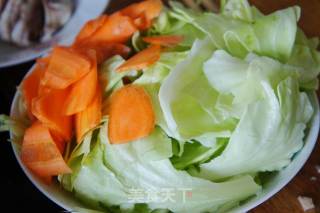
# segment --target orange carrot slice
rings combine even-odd
[[[153,130],[155,126],[155,116],[150,98],[143,88],[143,87],[135,85],[127,85],[114,92],[111,97],[110,102],[110,109],[109,107],[110,117],[108,131],[110,142],[114,144],[118,144],[125,143],[139,139],[149,135]]]
[[[158,61],[160,57],[161,51],[161,47],[158,45],[153,45],[149,47],[138,53],[129,59],[117,68],[117,71],[120,72],[130,70],[140,70],[146,68],[151,65]]]
[[[138,29],[140,30],[144,30],[148,29],[151,25],[152,24],[152,20],[149,20],[146,16],[144,12],[143,14],[142,14],[138,17],[133,19],[133,22]]]
[[[111,43],[122,43],[127,41],[137,30],[131,18],[123,15],[119,13],[114,13],[116,14],[111,15],[100,28],[96,30],[97,31],[91,35],[87,42],[92,43],[108,42]]]
[[[126,58],[131,50],[130,48],[123,44],[117,43],[99,42],[101,43],[83,43],[80,45],[75,46],[75,49],[81,53],[86,52],[91,49],[95,51],[97,59],[97,63],[100,64],[102,63],[109,58],[115,55],[120,55],[125,58]]]
[[[79,144],[82,140],[84,135],[90,130],[98,125],[101,119],[101,113],[102,97],[100,89],[98,88],[96,92],[95,98],[93,100],[87,108],[83,111],[76,114],[75,118],[75,122],[76,132],[77,141]]]
[[[49,177],[61,174],[71,173],[71,170],[64,161],[60,152],[51,136],[48,128],[39,122],[35,122],[32,126],[27,129],[24,136],[21,153],[21,158],[25,165],[38,176],[43,177],[48,180]]]
[[[62,155],[64,152],[66,142],[64,138],[57,132],[53,130],[50,130],[50,134],[59,150]]]
[[[30,120],[35,120],[35,119],[31,112],[32,100],[38,95],[38,91],[41,77],[42,77],[44,73],[47,66],[47,63],[43,60],[41,58],[41,62],[39,59],[35,67],[29,75],[28,74],[24,80],[23,80],[21,88],[22,88],[22,93],[26,106],[27,110]]]
[[[62,47],[55,47],[50,57],[50,62],[42,80],[42,84],[54,89],[63,89],[67,87],[73,83],[77,81],[85,75],[90,71],[91,64],[89,59],[83,55],[80,54],[70,48]]]
[[[62,105],[69,93],[69,89],[57,90],[52,89],[32,100],[32,112],[35,117],[45,125],[57,133],[62,137],[63,137],[65,141],[70,141],[72,134],[71,127],[72,129],[72,117],[63,115],[62,110],[63,109]]]
[[[169,35],[167,36],[163,35],[165,36],[160,36],[144,37],[143,40],[148,43],[151,44],[164,46],[171,47],[169,46],[174,46],[182,42],[184,38],[183,36],[175,35]]]
[[[94,64],[89,73],[88,73],[71,87],[71,91],[65,98],[63,114],[68,115],[72,115],[82,111],[86,109],[86,108],[92,101],[96,93],[96,89],[98,84],[97,64],[95,62]]]
[[[76,38],[76,43],[83,41],[89,38],[90,38],[91,35],[97,31],[100,27],[104,25],[108,18],[108,16],[107,15],[103,15],[95,19],[88,21],[84,26],[79,33]]]
[[[147,21],[144,22],[146,23],[150,23],[147,25],[138,25],[139,29],[141,30],[149,28],[153,19],[159,16],[163,7],[162,1],[160,0],[147,0],[142,2],[133,4],[121,10],[120,13],[133,19],[140,19],[144,17]]]

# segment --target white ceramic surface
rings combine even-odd
[[[8,43],[0,41],[0,68],[13,65],[19,64],[28,61],[32,60],[42,55],[48,51],[53,44],[59,44],[66,45],[71,43],[81,28],[87,21],[96,17],[100,15],[104,11],[110,0],[76,0],[76,8],[70,19],[62,29],[57,32],[49,42],[36,44],[36,45],[24,48],[18,47]]]
[[[305,144],[303,148],[296,154],[293,160],[290,165],[277,174],[271,178],[269,182],[264,186],[262,192],[258,195],[249,200],[238,208],[232,210],[231,212],[240,213],[246,212],[255,207],[259,205],[271,197],[283,188],[299,171],[303,166],[309,157],[317,141],[319,130],[320,119],[319,106],[318,99],[315,93],[310,94],[310,98],[315,110],[312,120],[311,120],[308,133],[305,138]],[[68,211],[71,211],[79,208],[85,208],[82,204],[75,199],[71,194],[63,190],[58,184],[49,186],[45,184],[41,181],[28,170],[22,163],[19,156],[19,150],[17,146],[12,142],[13,151],[21,167],[27,176],[34,185],[44,194],[50,199],[60,206]],[[19,116],[18,114],[19,100],[20,96],[19,93],[16,93],[12,105],[11,112],[11,116],[15,117]]]

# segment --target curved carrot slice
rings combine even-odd
[[[122,43],[127,41],[137,30],[131,18],[123,15],[119,13],[114,13],[116,14],[111,15],[99,29],[97,29],[95,33],[93,33],[87,41],[87,42],[92,43],[108,42],[111,43]]]
[[[138,17],[133,19],[133,22],[135,25],[139,30],[143,30],[147,29],[151,26],[152,22],[152,20],[148,19],[145,14],[144,12],[143,14],[142,14]]]
[[[133,19],[140,19],[144,16],[147,21],[144,23],[149,23],[146,25],[138,25],[139,29],[141,30],[149,28],[151,24],[152,19],[153,19],[159,16],[163,7],[162,1],[160,0],[147,0],[142,2],[133,4],[121,10],[120,13]]]
[[[61,154],[54,141],[50,134],[49,129],[39,122],[35,122],[32,126],[27,129],[25,133],[22,145],[21,158],[25,165],[38,176],[43,177],[48,180],[48,177],[57,175],[62,174],[71,173],[71,170],[64,161]]]
[[[38,60],[35,67],[29,75],[28,74],[24,80],[23,80],[21,88],[22,88],[22,93],[26,106],[28,114],[30,119],[33,120],[35,119],[31,112],[32,104],[32,100],[38,95],[38,91],[40,83],[40,80],[44,73],[47,66],[47,62],[45,59],[42,59]]]
[[[82,78],[79,81],[72,85],[70,93],[65,97],[64,107],[63,114],[66,115],[72,115],[82,111],[86,109],[86,108],[92,101],[96,93],[96,89],[98,84],[97,63],[93,63],[95,64],[91,69],[89,73],[88,73]]]
[[[59,150],[62,155],[64,152],[66,142],[64,138],[57,132],[53,130],[50,130],[50,134]]]
[[[174,46],[182,42],[184,38],[183,36],[175,35],[167,35],[169,36],[162,35],[164,36],[159,36],[145,37],[142,39],[146,42],[152,44],[164,46]]]
[[[102,63],[109,58],[115,55],[120,55],[125,58],[126,58],[131,50],[130,48],[123,44],[117,43],[100,42],[100,43],[86,43],[79,45],[75,46],[76,50],[80,52],[85,52],[91,49],[95,51],[97,59],[97,63],[100,64]]]
[[[63,137],[65,141],[70,141],[72,134],[72,117],[63,115],[63,109],[62,105],[69,93],[69,89],[57,90],[52,89],[48,91],[34,99],[32,103],[32,112],[35,117],[45,125],[57,133],[62,137]]]
[[[158,45],[153,45],[149,47],[138,53],[129,59],[116,69],[119,72],[130,70],[140,70],[145,68],[153,64],[159,60],[161,51],[161,47]]]
[[[91,64],[89,59],[83,55],[80,54],[70,48],[62,47],[55,47],[50,57],[50,62],[42,80],[42,84],[54,89],[63,89],[67,87],[73,83],[77,81],[85,75],[90,71]]]
[[[96,92],[95,98],[93,100],[87,108],[83,111],[76,114],[75,118],[75,122],[76,132],[77,141],[79,144],[82,140],[82,139],[86,132],[95,127],[98,125],[101,119],[102,96],[99,87]]]
[[[114,144],[126,143],[132,141],[142,138],[149,135],[153,131],[155,124],[155,116],[150,98],[143,88],[143,87],[135,85],[127,85],[114,92],[111,97],[110,102],[110,109],[109,107],[110,117],[108,131],[110,142]]]
[[[84,26],[79,33],[76,38],[76,42],[75,43],[82,41],[83,41],[86,39],[90,38],[90,36],[94,33],[102,26],[103,26],[106,21],[107,21],[108,17],[107,15],[103,15],[95,19],[88,21]]]

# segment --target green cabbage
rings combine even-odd
[[[76,165],[69,162],[69,164],[73,170],[71,181],[64,181],[70,186],[64,186],[74,192],[77,197],[94,208],[99,209],[107,209],[111,206],[119,205],[120,209],[127,210],[133,209],[135,202],[147,203],[150,209],[168,209],[175,212],[201,212],[210,210],[213,211],[230,202],[236,202],[244,199],[260,190],[260,186],[256,184],[251,176],[247,175],[237,177],[221,183],[215,183],[190,176],[186,171],[177,171],[172,165],[169,159],[172,155],[171,141],[163,132],[160,128],[156,128],[152,134],[147,138],[126,144],[118,145],[113,145],[109,144],[107,133],[107,121],[106,125],[102,126],[97,137],[92,137],[90,146],[83,142],[78,148],[77,154],[70,159],[70,162],[80,158],[82,159],[77,161],[81,166],[75,169]],[[133,197],[138,190],[152,196],[154,197]],[[165,192],[169,193],[170,198],[164,199]],[[69,177],[71,175],[63,175],[62,180]],[[130,204],[131,199],[139,199],[136,201]],[[88,147],[90,147],[90,152],[88,153]]]
[[[68,162],[74,173],[58,177],[64,188],[72,192],[81,200],[96,210],[111,212],[225,212],[261,190],[262,182],[257,183],[257,173],[268,171],[278,171],[289,165],[293,157],[302,148],[306,128],[314,112],[307,93],[317,89],[320,69],[320,54],[317,50],[319,43],[319,39],[308,39],[296,25],[301,13],[299,7],[291,7],[265,16],[245,0],[223,0],[221,4],[221,12],[217,14],[196,12],[186,8],[179,2],[170,2],[171,9],[165,8],[149,30],[137,33],[131,39],[132,48],[138,52],[147,46],[141,37],[157,35],[184,35],[184,41],[175,47],[165,49],[156,63],[145,69],[118,73],[115,69],[125,61],[121,56],[116,56],[106,61],[100,68],[100,79],[108,84],[103,84],[105,100],[118,88],[123,86],[123,78],[130,79],[132,83],[142,86],[150,97],[155,115],[155,130],[147,137],[125,144],[110,144],[107,136],[108,118],[104,119],[99,127],[86,135],[82,143],[74,149]],[[161,201],[159,190],[173,190],[173,202],[169,200]],[[138,193],[152,193],[152,199],[132,200],[132,192]]]

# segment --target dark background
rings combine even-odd
[[[9,142],[7,133],[0,133],[0,159],[2,167],[0,174],[0,190],[1,196],[0,205],[0,212],[61,212],[65,211],[48,199],[30,182],[18,164],[15,158]],[[316,171],[315,166],[320,164],[320,148],[318,139],[318,144],[311,157],[305,166],[293,180],[283,189],[271,199],[250,212],[255,213],[298,213],[303,212],[297,200],[298,195],[311,197],[316,205],[316,209],[307,212],[320,212],[320,174]],[[24,64],[16,66],[0,69],[0,114],[9,114],[10,106],[17,87],[25,74],[35,62],[29,62]],[[138,0],[113,0],[105,12],[110,13],[128,4]],[[311,177],[315,177],[317,180],[311,180]],[[285,2],[289,0],[278,0]],[[301,2],[308,1],[303,0]]]

